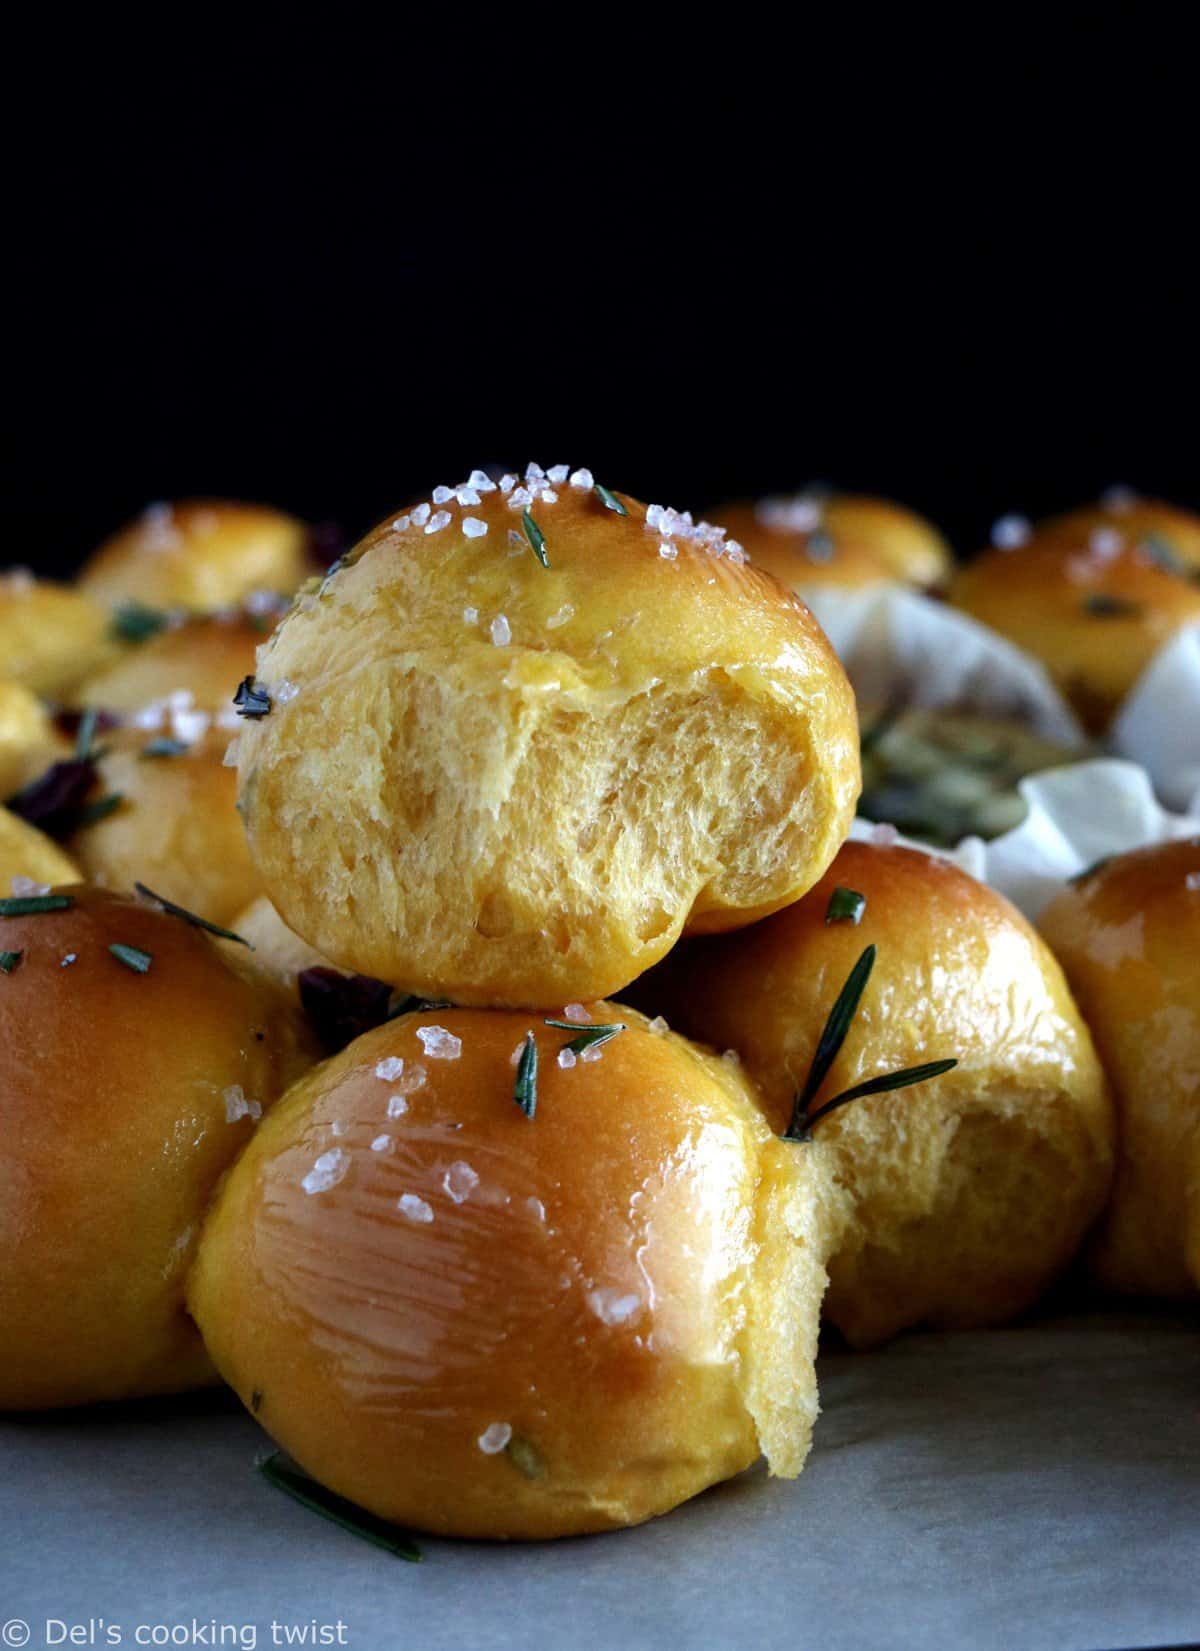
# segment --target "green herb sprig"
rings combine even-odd
[[[0,971],[10,975],[19,964],[24,954],[23,950],[5,950],[0,952]]]
[[[1143,611],[1142,605],[1124,598],[1101,592],[1094,592],[1085,597],[1082,604],[1084,611],[1091,616],[1104,617],[1132,617],[1140,615]]]
[[[140,750],[139,757],[146,759],[159,759],[180,756],[192,749],[188,743],[172,737],[158,736],[151,740]]]
[[[628,516],[628,509],[624,504],[611,490],[599,483],[594,483],[594,490],[604,505],[619,516]]]
[[[409,1562],[420,1562],[423,1557],[421,1549],[409,1533],[400,1527],[382,1519],[322,1486],[287,1459],[281,1452],[276,1452],[255,1464],[266,1481],[308,1509],[363,1540]]]
[[[143,975],[149,972],[153,959],[152,954],[139,948],[121,943],[111,943],[108,948],[109,952],[119,961],[132,971]]]
[[[792,1116],[782,1138],[802,1142],[811,1141],[813,1127],[822,1117],[856,1099],[921,1083],[950,1070],[958,1064],[955,1058],[936,1061],[872,1078],[840,1093],[814,1111],[812,1104],[845,1041],[874,966],[877,948],[870,944],[859,957],[837,997],[824,1026],[804,1084],[795,1097]]]
[[[545,536],[533,517],[529,509],[525,508],[522,513],[522,526],[526,537],[535,556],[543,568],[549,569],[550,565]]]
[[[581,1027],[578,1023],[551,1019],[546,1019],[544,1023],[547,1027],[572,1031],[578,1034],[562,1047],[577,1056],[589,1049],[600,1046],[607,1042],[626,1029],[625,1023],[599,1024]]]
[[[537,1103],[537,1081],[538,1059],[536,1042],[533,1031],[527,1031],[517,1068],[514,1090],[514,1100],[526,1118],[534,1119]]]
[[[75,903],[73,897],[66,895],[28,895],[0,899],[0,917],[11,917],[43,914],[70,909]]]
[[[170,623],[170,616],[166,611],[155,609],[132,600],[118,608],[111,623],[111,632],[117,639],[133,643],[143,643],[164,631]]]
[[[163,911],[180,919],[189,924],[215,936],[241,944],[252,950],[256,949],[253,944],[233,931],[223,928],[180,906],[150,889],[141,882],[135,882],[134,887],[136,892],[144,898],[157,904]]]

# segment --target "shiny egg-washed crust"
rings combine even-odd
[[[451,1009],[406,1016],[364,1036],[295,1086],[264,1124],[224,1184],[206,1224],[187,1298],[217,1367],[271,1434],[315,1478],[379,1516],[447,1535],[501,1539],[555,1537],[638,1523],[767,1456],[773,1471],[792,1476],[802,1467],[817,1409],[814,1367],[819,1301],[838,1210],[821,1196],[822,1151],[776,1142],[739,1073],[673,1036],[651,1033],[638,1015],[601,1002],[589,1007],[595,1023],[621,1018],[629,1029],[567,1071],[555,1059],[572,1036],[524,1013]],[[536,1116],[527,1119],[514,1102],[514,1053],[531,1029],[540,1054]],[[462,1041],[457,1059],[432,1058],[417,1033],[437,1026]],[[337,1183],[306,1193],[305,1179],[339,1153]],[[403,1073],[381,1078],[378,1064],[400,1059]]]
[[[1200,584],[1165,568],[1145,549],[1125,542],[1112,555],[1096,549],[1084,532],[1074,542],[1038,532],[1015,550],[986,550],[957,574],[948,592],[950,602],[1028,651],[1042,663],[1090,732],[1102,733],[1156,651],[1184,625],[1200,622]]]
[[[1092,1270],[1103,1287],[1124,1294],[1183,1299],[1200,1288],[1200,1186],[1194,1155],[1200,1127],[1200,838],[1168,843],[1118,856],[1064,890],[1041,915],[1040,928],[1063,966],[1113,1084],[1118,1114],[1118,1155],[1113,1197],[1090,1251]]]
[[[38,778],[51,763],[71,754],[71,745],[59,732],[48,710],[31,690],[14,681],[0,680],[0,801],[7,799],[30,782]]]
[[[131,713],[181,691],[191,694],[194,706],[214,712],[228,710],[239,682],[254,670],[256,651],[273,627],[274,616],[257,617],[239,610],[231,614],[198,616],[125,650],[119,659],[86,679],[74,693],[75,703]]]
[[[102,735],[103,753],[97,764],[96,797],[117,794],[122,800],[114,812],[76,832],[68,845],[88,880],[109,888],[131,891],[136,881],[211,921],[225,926],[261,889],[236,808],[236,776],[222,761],[228,742],[228,732],[212,731],[177,755],[145,756],[155,736],[127,729]]]
[[[463,1003],[521,1005],[597,997],[618,990],[668,950],[682,932],[740,926],[798,897],[821,873],[847,831],[860,781],[854,703],[849,683],[809,610],[768,576],[681,538],[673,561],[661,557],[641,504],[625,498],[626,517],[607,509],[594,493],[563,487],[557,503],[534,506],[551,565],[540,567],[502,495],[492,493],[437,533],[379,527],[317,593],[304,594],[259,655],[259,677],[272,698],[271,714],[247,722],[238,738],[239,794],[252,851],[268,893],[287,925],[342,967]],[[488,523],[488,535],[469,540],[460,529],[466,513]],[[502,617],[512,642],[494,645],[491,626]]]
[[[0,653],[5,677],[20,684],[41,697],[62,700],[82,679],[112,655],[115,646],[109,634],[109,619],[103,608],[78,591],[18,572],[0,575]]]
[[[791,591],[827,586],[852,589],[898,582],[902,576],[862,538],[847,530],[835,531],[825,524],[825,519],[810,533],[770,525],[761,518],[754,503],[740,503],[724,507],[712,515],[746,550],[755,566],[772,574]]]
[[[1121,533],[1129,543],[1157,546],[1191,568],[1200,569],[1200,516],[1164,501],[1133,495],[1079,508],[1048,519],[1038,525],[1038,537],[1049,542],[1062,542],[1077,547],[1088,542],[1090,535],[1100,529]]]
[[[639,1005],[695,1036],[737,1049],[764,1092],[771,1127],[784,1129],[833,1001],[866,945],[877,946],[876,965],[850,1032],[816,1103],[867,1078],[943,1058],[957,1057],[958,1068],[922,1085],[857,1100],[814,1126],[852,1205],[849,1223],[832,1261],[825,1313],[856,1346],[870,1345],[908,1326],[969,1327],[1003,1322],[1030,1306],[1070,1260],[1104,1203],[1112,1171],[1112,1106],[1092,1043],[1051,952],[1009,902],[946,862],[906,848],[848,842],[820,883],[797,905],[740,934],[685,944],[635,989]],[[826,923],[830,895],[841,885],[867,897],[861,921]]]
[[[257,590],[292,593],[312,571],[308,561],[308,530],[302,522],[267,507],[214,500],[201,500],[154,506],[101,545],[88,560],[79,578],[80,588],[97,603],[112,609],[133,601],[154,608],[182,607],[204,612],[236,603]]]
[[[23,877],[39,884],[69,883],[79,880],[81,875],[77,866],[54,840],[6,808],[0,807],[0,897],[6,897],[10,892],[14,878]],[[0,935],[0,950],[5,945]]]
[[[76,902],[70,910],[0,919],[0,947],[24,953],[12,973],[0,976],[0,1319],[4,1327],[4,1356],[0,1363],[0,1409],[30,1409],[90,1403],[181,1390],[213,1380],[213,1372],[183,1302],[184,1278],[215,1183],[253,1131],[249,1117],[228,1122],[224,1092],[233,1086],[264,1107],[307,1065],[299,1027],[281,995],[235,977],[202,932],[147,906],[79,886],[60,890]],[[114,942],[151,953],[150,971],[138,975],[108,952]]]
[[[823,524],[835,541],[853,540],[880,559],[896,579],[923,589],[944,585],[954,568],[953,553],[947,541],[931,521],[899,503],[878,497],[835,493],[821,500]]]

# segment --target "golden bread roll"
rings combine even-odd
[[[81,684],[74,696],[77,703],[129,713],[169,701],[193,706],[212,712],[228,712],[239,681],[254,669],[256,651],[283,612],[285,604],[269,592],[244,606],[214,614],[188,616],[160,614],[144,609],[143,622],[162,626]]]
[[[957,574],[949,589],[950,602],[1038,658],[1091,732],[1102,732],[1156,651],[1183,626],[1200,622],[1200,585],[1165,564],[1155,552],[1110,528],[1065,539],[1036,530],[1021,545],[987,550]]]
[[[0,906],[0,1154],[0,1321],[4,1326],[4,1358],[0,1362],[0,1409],[27,1409],[96,1402],[179,1390],[212,1380],[212,1369],[183,1301],[184,1276],[216,1181],[252,1133],[255,1117],[303,1067],[291,1014],[280,994],[234,976],[198,927],[150,906],[78,886]],[[69,900],[67,909],[39,909]]]
[[[0,679],[0,799],[9,797],[39,775],[57,758],[69,755],[70,745],[60,732],[45,705],[27,688],[17,682]]]
[[[252,945],[254,964],[268,973],[282,986],[292,988],[301,972],[314,967],[331,967],[328,959],[309,945],[285,925],[266,895],[259,895],[234,917],[230,924],[231,929]]]
[[[805,494],[793,499],[767,499],[754,503],[730,504],[713,515],[745,548],[755,566],[776,576],[789,590],[802,591],[819,585],[856,589],[899,582],[901,577],[877,550],[849,529],[834,530],[825,523],[823,504]]]
[[[1039,526],[1039,536],[1077,546],[1098,533],[1115,532],[1131,544],[1139,545],[1168,565],[1177,562],[1192,570],[1200,569],[1200,516],[1164,501],[1143,497],[1125,488],[1113,488],[1097,504],[1079,508],[1048,519]]]
[[[80,880],[81,874],[76,865],[53,839],[6,808],[0,807],[0,897],[8,894],[15,879],[23,879],[38,884],[68,883]]]
[[[1192,1149],[1190,1155],[1190,1169],[1187,1187],[1187,1204],[1188,1216],[1186,1253],[1192,1281],[1200,1289],[1200,1118],[1198,1118],[1192,1129]]]
[[[129,602],[165,609],[180,607],[205,612],[234,604],[256,591],[293,592],[311,571],[308,561],[308,530],[304,524],[271,508],[214,500],[154,504],[97,549],[85,565],[79,580],[82,591],[104,607],[117,610]]]
[[[270,1433],[320,1482],[383,1518],[467,1538],[543,1538],[594,1531],[649,1519],[766,1455],[773,1471],[791,1476],[802,1467],[817,1406],[813,1365],[824,1255],[836,1214],[816,1189],[824,1178],[821,1146],[776,1142],[737,1071],[604,1002],[567,1011],[585,1023],[627,1023],[608,1043],[559,1059],[584,1024],[552,1029],[536,1014],[448,1009],[404,1016],[362,1037],[296,1085],[273,1112],[225,1182],[207,1222],[188,1290],[189,1305],[218,1368]],[[533,1116],[517,1105],[517,1061],[532,1040],[538,1055]]]
[[[1001,1322],[1029,1307],[1070,1260],[1104,1203],[1111,1177],[1113,1110],[1091,1040],[1048,948],[1008,901],[943,860],[904,847],[849,842],[819,884],[801,902],[746,931],[683,945],[635,990],[640,1007],[660,1011],[684,1032],[737,1050],[762,1089],[772,1127],[784,1128],[836,995],[866,947],[877,947],[875,967],[841,1052],[817,1098],[893,1070],[956,1057],[957,1069],[913,1088],[866,1097],[829,1115],[815,1128],[852,1205],[848,1227],[830,1264],[826,1315],[856,1346],[870,1345],[908,1326],[967,1327]]]
[[[667,951],[682,931],[731,928],[794,900],[823,871],[850,824],[859,776],[853,694],[810,612],[706,525],[593,488],[555,473],[496,485],[483,475],[376,529],[315,592],[303,595],[259,655],[259,684],[244,686],[238,757],[241,805],[254,859],[283,922],[342,968],[472,1004],[551,1003],[616,991]]]
[[[1040,928],[1062,964],[1114,1087],[1117,1109],[1118,1156],[1112,1199],[1090,1252],[1094,1273],[1104,1287],[1119,1293],[1174,1298],[1194,1295],[1198,1284],[1195,1247],[1200,1229],[1200,1195],[1189,1160],[1200,1123],[1200,837],[1134,851],[1104,862],[1063,891],[1042,914]]]
[[[45,580],[36,579],[25,569],[14,569],[0,575],[0,653],[5,677],[21,684],[39,696],[56,699],[67,695],[76,684],[105,659],[112,649],[107,614],[83,593]]]
[[[96,762],[96,799],[120,798],[113,810],[71,834],[68,844],[88,880],[109,888],[131,891],[138,880],[212,922],[225,926],[259,892],[260,882],[252,863],[236,804],[236,775],[223,763],[229,733],[213,729],[191,743],[134,729],[122,729],[100,736],[103,753]]]
[[[912,510],[893,501],[871,496],[833,493],[825,495],[817,493],[810,496],[820,504],[822,525],[836,543],[843,538],[854,541],[875,554],[898,580],[917,587],[930,588],[942,585],[953,571],[954,557],[948,542],[931,521]]]

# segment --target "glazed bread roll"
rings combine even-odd
[[[291,594],[308,575],[308,531],[303,523],[272,509],[246,504],[209,500],[151,505],[142,515],[100,546],[86,563],[79,581],[82,591],[105,608],[119,609],[130,602],[165,609],[181,607],[203,612],[222,608],[260,590]]]
[[[1179,1298],[1194,1295],[1197,1287],[1196,1246],[1200,1225],[1200,1189],[1189,1173],[1200,1116],[1200,840],[1198,836],[1117,856],[1076,880],[1044,911],[1039,926],[1063,965],[1114,1087],[1118,1118],[1118,1154],[1114,1193],[1090,1254],[1095,1276],[1105,1288],[1124,1294]]]
[[[278,913],[265,895],[258,895],[232,919],[230,927],[253,947],[253,963],[268,973],[281,986],[293,989],[299,975],[305,970],[316,967],[331,967],[328,959],[311,947],[284,924]]]
[[[0,1320],[5,1328],[5,1355],[0,1364],[0,1409],[28,1409],[104,1401],[179,1390],[212,1380],[212,1370],[183,1302],[183,1280],[214,1185],[253,1131],[254,1119],[301,1068],[297,1029],[280,995],[234,976],[200,929],[152,907],[77,885],[42,897],[0,906],[0,1122]]]
[[[837,543],[843,537],[867,548],[884,563],[895,578],[913,586],[927,588],[941,586],[950,577],[955,563],[949,543],[931,521],[914,511],[891,500],[863,495],[813,493],[808,496],[820,504],[822,525]]]
[[[12,569],[0,575],[0,639],[5,677],[26,687],[34,694],[52,699],[63,697],[107,656],[113,645],[109,636],[107,614],[83,594],[52,582],[36,579],[26,569]]]
[[[0,798],[7,798],[42,773],[51,762],[69,753],[69,743],[59,732],[48,710],[31,691],[19,683],[0,679]]]
[[[224,1184],[207,1223],[188,1289],[189,1305],[218,1368],[265,1427],[316,1479],[381,1517],[452,1536],[542,1539],[632,1524],[660,1513],[767,1454],[772,1471],[792,1476],[802,1467],[817,1406],[813,1365],[823,1263],[836,1211],[821,1198],[823,1148],[775,1141],[737,1071],[604,1002],[568,1009],[563,1030],[532,1014],[446,1009],[405,1016],[369,1033],[296,1085],[264,1124]],[[627,1028],[578,1056],[562,1052],[587,1025],[619,1022]],[[514,1098],[528,1071],[513,1064],[533,1042],[538,1058],[532,1117]]]
[[[790,590],[800,591],[827,586],[856,589],[898,582],[901,577],[884,557],[852,529],[834,529],[826,523],[823,504],[813,496],[801,495],[794,498],[769,498],[753,503],[732,504],[721,509],[714,518],[745,547],[755,566],[769,572]]]
[[[226,731],[210,730],[190,743],[133,729],[121,729],[102,735],[103,752],[96,764],[95,797],[120,799],[113,811],[75,831],[67,841],[87,880],[130,892],[138,880],[214,923],[226,925],[256,896],[260,887],[236,807],[236,776],[222,761],[230,739]]]
[[[284,923],[342,968],[469,1004],[545,1004],[613,992],[666,952],[682,931],[733,928],[795,899],[821,874],[848,828],[860,779],[853,694],[810,612],[705,524],[593,488],[588,473],[531,473],[495,484],[482,474],[374,531],[316,591],[303,595],[259,656],[259,683],[245,686],[238,748],[239,798],[254,859]]]
[[[958,574],[948,591],[951,602],[1038,657],[1091,732],[1102,732],[1158,648],[1185,625],[1200,622],[1200,586],[1146,545],[1109,528],[1072,536],[1036,530],[1022,545],[986,550]]]
[[[81,874],[77,866],[59,847],[54,840],[6,808],[0,807],[0,896],[6,896],[16,880],[40,884],[69,883],[80,880]]]
[[[1112,488],[1096,504],[1073,510],[1047,520],[1039,530],[1043,536],[1075,546],[1088,541],[1094,534],[1117,534],[1128,543],[1139,546],[1168,565],[1179,563],[1189,570],[1200,570],[1200,516],[1160,500],[1143,497],[1126,488]]]
[[[640,1007],[658,1009],[682,1030],[737,1050],[762,1089],[773,1128],[784,1128],[839,989],[868,944],[877,947],[876,964],[847,1039],[817,1100],[885,1072],[957,1057],[957,1068],[917,1087],[866,1097],[830,1114],[814,1128],[851,1200],[851,1218],[829,1266],[828,1318],[857,1346],[868,1346],[908,1326],[967,1327],[1003,1322],[1029,1307],[1070,1260],[1107,1197],[1112,1159],[1112,1106],[1089,1035],[1050,952],[1009,902],[945,861],[903,847],[847,842],[823,880],[798,904],[739,934],[686,944],[635,989]]]
[[[232,713],[231,702],[239,681],[254,669],[256,652],[286,607],[273,593],[260,593],[241,607],[207,615],[164,614],[150,609],[131,616],[131,626],[161,626],[83,682],[74,695],[77,703],[133,713],[154,704],[185,703],[210,712]]]

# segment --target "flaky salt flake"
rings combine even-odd
[[[300,691],[299,687],[292,679],[284,678],[270,691],[273,702],[281,704],[288,704],[296,698]]]
[[[488,524],[480,518],[469,516],[463,519],[462,526],[462,531],[467,538],[472,539],[483,537],[488,533]]]
[[[404,1217],[415,1224],[431,1224],[434,1219],[434,1213],[430,1205],[416,1194],[406,1193],[397,1200],[397,1208]]]
[[[513,1430],[509,1423],[491,1423],[477,1439],[478,1448],[486,1455],[498,1455],[506,1449],[512,1438]]]
[[[463,1204],[479,1182],[479,1176],[470,1165],[462,1161],[456,1161],[450,1165],[443,1177],[443,1189],[455,1204]]]
[[[588,1292],[587,1303],[593,1313],[607,1325],[616,1325],[626,1322],[639,1312],[642,1304],[640,1296],[634,1292],[624,1294],[613,1288],[600,1288]]]
[[[343,1179],[349,1167],[349,1157],[342,1149],[336,1148],[320,1155],[301,1183],[304,1193],[311,1195],[328,1191]]]
[[[403,1073],[405,1064],[403,1058],[396,1056],[392,1056],[379,1061],[375,1068],[375,1076],[382,1081],[391,1082],[399,1078]]]
[[[546,619],[546,629],[556,629],[567,623],[574,615],[575,610],[572,604],[564,603],[557,611]]]
[[[511,643],[512,637],[511,627],[505,615],[501,614],[491,620],[489,632],[493,646],[506,646]]]
[[[422,1044],[426,1056],[431,1059],[456,1060],[460,1058],[462,1050],[462,1040],[443,1027],[436,1025],[418,1027],[416,1035]]]
[[[262,1116],[262,1106],[258,1101],[247,1099],[241,1085],[234,1085],[224,1089],[222,1097],[224,1103],[226,1122],[232,1124],[246,1116],[257,1122]]]
[[[496,482],[481,469],[477,468],[472,470],[468,480],[468,486],[482,493],[496,490]]]

